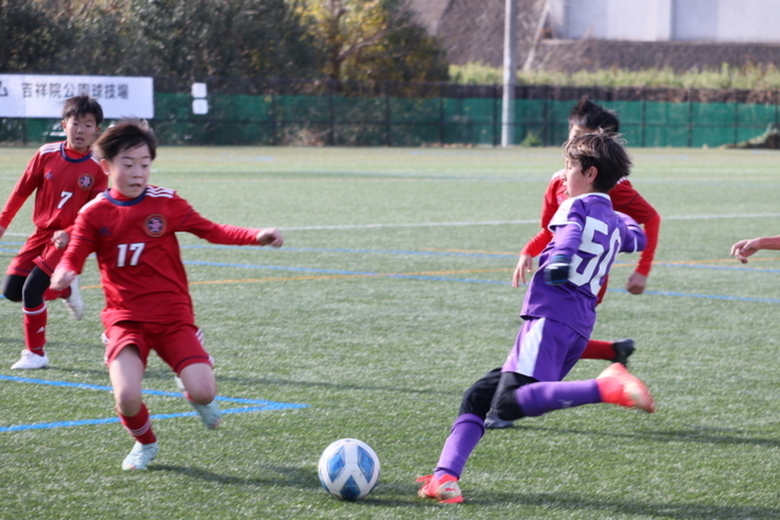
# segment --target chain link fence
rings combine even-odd
[[[349,146],[499,146],[501,139],[502,89],[500,85],[458,85],[446,83],[383,83],[287,81],[250,78],[212,79],[207,82],[208,113],[194,114],[190,81],[174,78],[155,78],[155,118],[152,123],[162,145],[270,145]],[[568,132],[567,116],[572,106],[583,95],[617,112],[621,122],[621,130],[631,147],[671,147],[734,146],[778,128],[780,91],[760,91],[642,88],[584,88],[544,86],[517,86],[515,100],[515,144],[547,146],[558,146],[566,139]],[[61,138],[58,119],[0,119],[0,142],[32,144]]]

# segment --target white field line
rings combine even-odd
[[[394,228],[435,227],[472,226],[512,225],[521,224],[538,224],[538,219],[528,219],[526,220],[493,221],[437,222],[439,223],[412,223],[390,224],[367,224],[345,225],[304,226],[292,227],[281,227],[280,229],[287,231],[318,230],[338,230],[361,229]],[[705,215],[671,216],[662,217],[663,220],[699,220],[722,219],[768,218],[776,218],[780,217],[780,213],[770,213],[768,214],[743,214],[721,215]]]
[[[538,224],[538,219],[527,219],[525,220],[486,221],[443,222],[421,223],[377,224],[333,225],[312,226],[280,227],[280,229],[287,231],[332,230],[395,228],[436,227],[480,226],[531,224]],[[780,213],[767,213],[765,214],[743,214],[709,215],[669,216],[662,217],[663,220],[695,220],[728,219],[767,218],[780,218]],[[27,237],[29,233],[9,233],[4,233],[4,236]]]

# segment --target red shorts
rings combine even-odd
[[[11,275],[17,275],[27,277],[36,265],[50,277],[64,254],[66,249],[58,249],[51,240],[55,231],[49,230],[45,230],[37,229],[27,240],[22,248],[12,260],[7,269],[6,274]]]
[[[105,358],[107,364],[111,363],[118,355],[122,349],[130,345],[135,345],[138,349],[145,368],[146,367],[150,350],[156,351],[159,357],[164,361],[178,374],[187,366],[198,363],[205,363],[212,364],[211,356],[203,349],[203,332],[191,323],[169,323],[163,324],[127,321],[121,321],[108,328],[105,332],[106,353]]]

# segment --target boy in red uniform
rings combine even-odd
[[[50,363],[45,350],[46,340],[47,310],[46,301],[62,297],[72,316],[78,321],[84,315],[84,304],[79,292],[77,278],[60,293],[49,290],[50,278],[68,243],[72,225],[80,208],[107,188],[107,179],[99,163],[92,155],[90,147],[96,138],[103,119],[103,112],[99,103],[85,95],[66,99],[62,113],[62,127],[66,134],[66,141],[47,144],[39,148],[11,193],[0,215],[0,238],[28,197],[36,191],[33,219],[36,229],[8,267],[2,285],[2,293],[7,300],[23,303],[23,322],[25,349],[12,369],[43,369]]]
[[[648,243],[641,255],[636,268],[629,277],[625,288],[629,293],[637,295],[644,292],[657,245],[661,219],[657,212],[633,187],[628,179],[624,177],[608,193],[615,211],[627,214],[642,226]],[[512,284],[514,288],[526,283],[526,273],[533,272],[533,258],[539,256],[552,238],[552,233],[549,229],[550,222],[563,201],[568,198],[565,192],[563,170],[554,174],[545,192],[540,221],[541,230],[523,246],[513,275]],[[571,111],[569,117],[569,139],[599,130],[619,132],[619,121],[614,113],[594,103],[583,97]],[[624,339],[613,342],[590,339],[581,359],[602,359],[627,364],[627,358],[635,351],[633,339]],[[511,427],[513,423],[509,421],[501,421],[491,410],[485,424],[487,429],[498,429]],[[607,286],[606,282],[598,295],[598,302],[602,302]]]
[[[76,221],[71,241],[52,278],[52,288],[66,288],[81,270],[88,254],[96,253],[107,304],[101,314],[106,336],[106,360],[120,420],[137,442],[122,464],[124,470],[146,469],[158,451],[157,439],[152,429],[149,412],[142,400],[142,381],[150,350],[155,350],[177,375],[177,381],[207,427],[214,429],[220,425],[220,412],[215,400],[216,384],[210,357],[203,347],[200,332],[196,326],[187,279],[175,233],[185,231],[216,244],[282,246],[283,239],[277,228],[255,229],[216,224],[204,218],[172,190],[147,184],[152,163],[156,155],[156,138],[143,121],[121,121],[105,132],[95,144],[100,162],[110,179],[112,187],[82,209]]]

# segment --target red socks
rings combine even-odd
[[[583,359],[594,359],[613,360],[616,356],[615,350],[612,345],[614,343],[607,341],[589,340],[585,349],[580,358]]]
[[[72,288],[68,287],[60,291],[56,291],[49,288],[44,292],[43,297],[44,301],[51,301],[60,298],[66,299],[66,298],[70,297],[71,293],[71,289]]]
[[[136,440],[142,444],[149,444],[157,441],[156,437],[152,429],[150,417],[146,404],[142,403],[140,411],[134,417],[126,417],[117,411],[121,423]]]
[[[23,308],[24,315],[23,320],[24,338],[27,349],[36,354],[42,356],[44,355],[44,348],[46,341],[47,310],[45,302],[39,306],[31,309]]]

